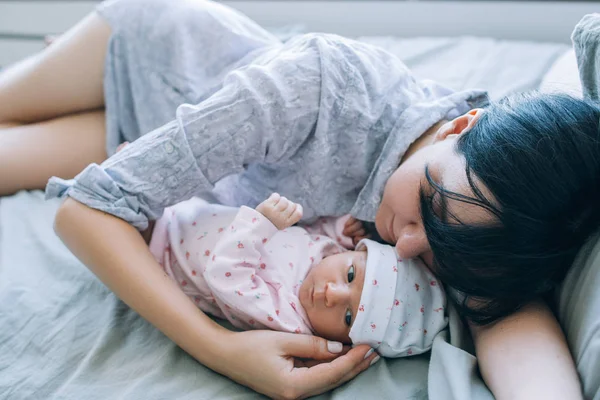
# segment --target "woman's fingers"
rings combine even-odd
[[[332,389],[350,380],[360,373],[368,368],[378,356],[375,352],[369,353],[369,346],[363,345],[354,348],[344,355],[337,358],[331,362],[318,364],[309,368],[304,368],[294,369],[292,376],[293,385],[302,392],[297,394],[299,398],[304,398],[320,394]]]
[[[329,341],[317,336],[307,335],[295,335],[296,336],[287,339],[285,343],[283,343],[283,347],[287,356],[292,356],[298,358],[321,360],[329,360],[337,356],[343,352],[343,345],[339,342]]]
[[[352,243],[356,246],[360,240],[371,237],[367,235],[366,231],[363,225],[363,222],[354,218],[355,217],[351,217],[346,221],[342,234],[352,239]]]
[[[299,368],[303,368],[301,367],[307,368],[312,367],[319,364],[329,362],[334,359],[338,357],[348,353],[352,348],[352,347],[348,345],[344,345],[341,353],[331,353],[331,357],[318,360],[312,359],[294,358],[294,367]]]
[[[356,220],[352,217],[351,217],[345,222],[344,227],[342,232],[345,236],[349,231],[350,227],[353,225]]]
[[[346,236],[350,237],[355,236],[361,231],[364,232],[364,230],[362,222],[351,217],[352,218],[349,218],[345,225],[342,233]]]
[[[322,393],[338,386],[354,377],[367,368],[372,361],[377,355],[366,345],[360,345],[347,351],[345,355],[338,355],[345,350],[341,343],[328,341],[319,337],[306,335],[297,335],[291,340],[285,342],[284,347],[286,355],[304,359],[301,368],[294,368],[290,377],[293,388],[298,390],[294,397],[304,398]],[[329,362],[319,362],[325,360],[329,360],[333,357],[337,357]]]
[[[353,378],[359,373],[366,369],[376,356],[374,352],[369,352],[369,346],[363,345],[350,349],[338,343],[312,336],[269,331],[247,331],[235,333],[215,370],[225,374],[236,381],[270,397],[286,399],[304,398],[326,392]],[[262,368],[255,368],[258,364]],[[333,359],[328,362],[321,362]]]
[[[352,236],[355,237],[359,237],[364,238],[366,235],[365,229],[361,228],[355,232],[354,233]]]
[[[358,235],[360,236],[355,236],[351,239],[353,239],[353,244],[356,246],[360,240],[368,238],[370,238],[370,235],[364,235],[362,236]]]

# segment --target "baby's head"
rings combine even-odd
[[[299,293],[300,301],[316,334],[327,339],[356,344],[367,343],[385,357],[396,357],[422,353],[430,348],[435,335],[447,325],[445,313],[445,298],[441,286],[424,264],[417,259],[399,260],[394,247],[365,239],[356,246],[356,251],[345,252],[324,258],[320,263],[311,269],[302,284]]]
[[[306,313],[315,332],[321,337],[346,343],[352,343],[349,334],[354,319],[357,314],[363,289],[367,259],[367,251],[348,251],[326,257],[319,263],[310,269],[299,290],[299,296],[300,302]]]

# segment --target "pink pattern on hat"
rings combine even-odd
[[[359,305],[359,311],[356,315],[349,335],[354,344],[368,343],[381,355],[387,357],[400,357],[423,353],[431,348],[433,340],[437,334],[447,326],[447,318],[442,311],[445,306],[445,297],[442,289],[429,269],[418,259],[399,259],[394,247],[363,238],[356,247],[357,251],[367,249],[367,265],[365,271],[364,286]],[[389,265],[395,263],[395,268],[382,268],[382,265]]]

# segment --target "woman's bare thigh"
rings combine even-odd
[[[98,109],[104,106],[103,84],[104,64],[107,46],[111,31],[108,23],[95,13],[91,13],[72,28],[58,38],[45,50],[9,67],[0,74],[0,123],[28,123],[37,122],[73,113]]]
[[[43,189],[51,176],[57,176],[67,179],[72,178],[91,162],[100,163],[106,159],[105,144],[105,117],[103,109],[94,111],[73,114],[33,124],[16,126],[0,129],[0,195],[8,195],[20,190]]]

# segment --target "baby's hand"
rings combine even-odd
[[[256,210],[262,214],[267,218],[280,230],[285,229],[295,224],[302,218],[303,212],[302,206],[287,199],[274,192],[268,199],[264,201],[256,207]]]
[[[355,245],[361,240],[365,238],[369,238],[369,235],[366,235],[366,232],[361,221],[351,216],[346,222],[342,234],[351,238],[354,245]]]

